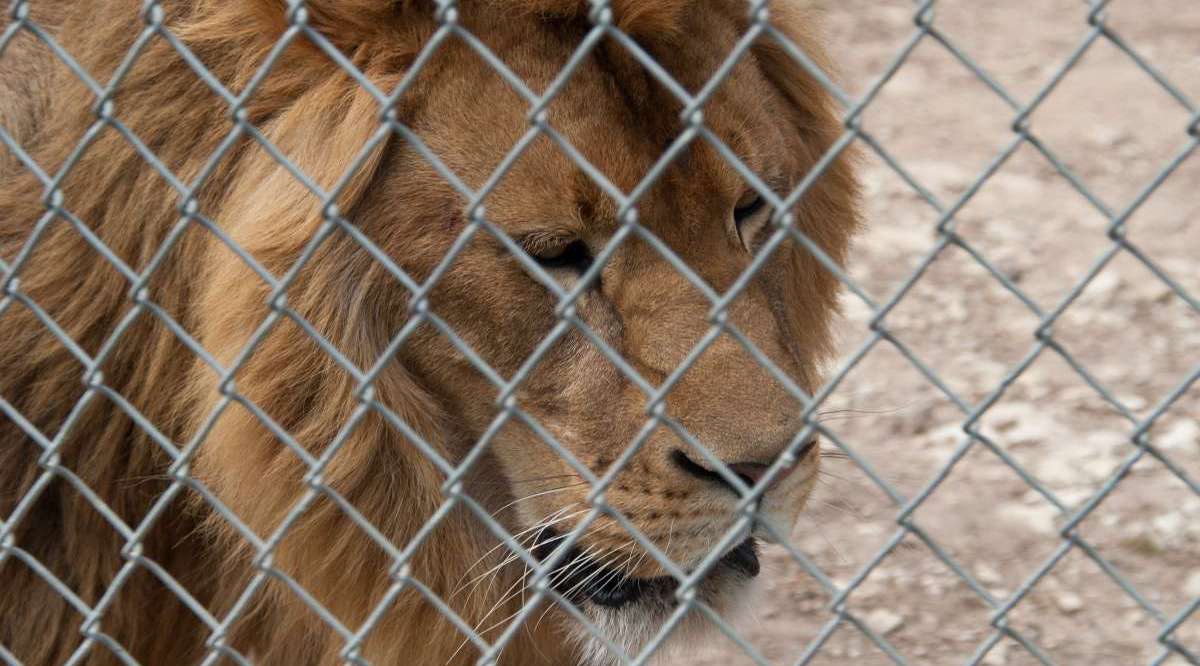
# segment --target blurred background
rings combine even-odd
[[[1052,340],[1124,408],[1124,416],[1054,349],[1045,348],[981,417],[982,430],[1069,512],[1089,501],[1136,451],[1130,439],[1135,426],[1182,390],[1149,431],[1151,441],[1194,485],[1190,487],[1160,461],[1145,455],[1074,531],[1084,545],[1070,548],[1007,615],[1008,623],[1058,664],[1146,664],[1165,654],[1157,634],[1200,595],[1200,381],[1200,325],[1200,150],[1195,150],[1128,220],[1126,238],[1191,297],[1191,304],[1128,251],[1118,252],[1055,322]],[[920,539],[909,533],[875,566],[869,566],[899,532],[897,503],[851,460],[830,456],[821,486],[792,541],[840,589],[864,573],[845,606],[912,664],[968,664],[994,632],[991,606]],[[1028,118],[1029,131],[1108,210],[1122,212],[1195,140],[1186,133],[1192,114],[1110,40],[1101,35]],[[1111,248],[1108,219],[1033,146],[1025,142],[956,214],[958,235],[1045,314],[1054,311]],[[933,37],[925,36],[863,115],[863,127],[944,208],[953,205],[1016,138],[1011,128],[1017,112]],[[1037,347],[1038,315],[964,249],[946,247],[885,320],[884,327],[968,407],[976,407]],[[994,454],[976,442],[911,519],[998,604],[1005,604],[1061,550],[1064,513]],[[965,412],[886,339],[873,346],[832,394],[821,420],[907,502],[933,481],[962,442]],[[972,2],[936,2],[935,29],[1023,106],[1039,95],[1089,34],[1088,5],[1082,1]],[[890,300],[937,245],[938,210],[862,142],[867,232],[860,238],[848,273],[877,304]],[[831,620],[830,594],[780,547],[770,547],[765,563],[765,597],[738,626],[744,639],[772,663],[795,664]],[[825,1],[825,31],[845,89],[858,99],[875,84],[915,33],[915,2],[870,0]],[[1107,7],[1105,25],[1192,101],[1200,103],[1200,4],[1193,0],[1116,0]],[[811,663],[868,665],[896,663],[851,623],[840,623]],[[871,309],[847,293],[839,368],[870,339]],[[718,640],[701,658],[680,657],[678,663],[753,664],[743,650],[713,630]],[[980,656],[980,664],[1035,664],[1039,660],[1007,637]],[[1200,655],[1200,610],[1171,634],[1176,643]],[[1133,586],[1145,606],[1117,584],[1103,566]],[[1176,653],[1161,663],[1189,663]]]

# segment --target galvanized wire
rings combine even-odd
[[[1080,8],[1078,45],[1026,102],[1008,90],[936,25],[934,0],[916,2],[911,35],[872,85],[858,98],[849,94],[771,23],[769,0],[747,2],[749,27],[705,86],[692,95],[616,24],[609,0],[590,0],[590,29],[553,83],[539,95],[460,22],[456,0],[437,0],[437,29],[393,91],[380,90],[312,25],[304,0],[288,0],[287,29],[240,94],[227,89],[165,24],[161,0],[145,1],[133,46],[107,82],[96,81],[45,28],[30,18],[28,0],[15,0],[8,9],[11,22],[0,37],[0,57],[22,31],[42,43],[94,96],[94,120],[57,172],[45,172],[2,125],[0,143],[42,183],[44,210],[16,257],[0,261],[0,316],[16,303],[30,310],[83,367],[84,391],[56,433],[44,433],[2,397],[0,411],[40,447],[41,476],[0,522],[0,561],[15,557],[80,612],[82,641],[68,663],[81,663],[98,643],[129,665],[135,658],[102,629],[102,618],[123,586],[139,568],[150,572],[208,628],[206,665],[226,658],[243,665],[252,661],[229,644],[229,631],[269,579],[282,582],[345,642],[340,656],[346,663],[365,664],[360,646],[402,590],[413,589],[429,601],[480,651],[479,664],[493,664],[518,630],[544,601],[559,606],[602,641],[618,663],[644,664],[654,655],[686,614],[701,613],[756,663],[768,663],[761,653],[694,593],[697,583],[754,523],[757,500],[813,433],[820,433],[846,454],[896,506],[896,530],[847,583],[839,584],[779,534],[783,547],[829,596],[829,619],[794,663],[811,664],[839,629],[853,626],[897,665],[911,662],[848,606],[850,595],[912,535],[990,608],[991,631],[965,662],[979,664],[1000,641],[1010,637],[1041,664],[1055,663],[1035,639],[1010,625],[1009,615],[1072,549],[1089,558],[1160,625],[1158,665],[1173,655],[1200,664],[1200,656],[1175,640],[1176,630],[1198,612],[1199,598],[1172,616],[1159,608],[1076,529],[1121,483],[1135,464],[1149,455],[1198,496],[1200,485],[1153,443],[1149,431],[1200,378],[1199,364],[1144,417],[1139,417],[1054,336],[1053,327],[1098,274],[1118,256],[1132,256],[1196,313],[1200,302],[1125,234],[1131,217],[1200,145],[1200,107],[1105,22],[1106,1],[1092,0]],[[1122,208],[1106,203],[1035,132],[1030,118],[1094,45],[1103,41],[1116,47],[1189,115],[1176,155]],[[1023,145],[1032,147],[1107,220],[1107,248],[1057,304],[1045,310],[957,230],[959,212]],[[1011,110],[1011,139],[954,201],[944,201],[929,190],[864,126],[863,115],[923,42],[941,46]],[[934,211],[936,238],[911,274],[882,302],[873,299],[796,227],[789,213],[841,153],[857,142],[876,154]],[[794,190],[780,198],[706,126],[701,110],[755,40],[773,40],[845,107],[842,135]],[[1128,455],[1093,494],[1073,509],[977,427],[981,420],[1036,360],[1047,353],[1062,358],[1096,394],[1129,422]],[[930,265],[949,247],[960,248],[1038,319],[1028,351],[981,400],[973,402],[954,391],[922,357],[889,330],[888,316],[919,284]],[[791,240],[813,253],[871,312],[868,337],[813,395],[808,395],[727,319],[728,308],[778,247]],[[916,512],[975,448],[992,453],[1061,513],[1060,544],[1008,597],[998,599],[916,520]],[[960,441],[942,467],[911,498],[884,479],[854,447],[816,419],[820,406],[873,349],[891,345],[962,413]],[[724,294],[714,290],[637,218],[638,201],[682,151],[698,140],[712,146],[775,210],[772,235],[739,279]],[[614,184],[556,129],[548,107],[598,44],[607,38],[624,48],[680,105],[683,130],[638,184],[626,193]],[[666,394],[712,343],[728,335],[803,405],[804,426],[761,482],[750,488],[665,410]],[[297,39],[311,41],[378,103],[380,126],[337,182],[324,190],[249,121],[246,106],[288,45]],[[607,259],[632,236],[648,244],[710,301],[709,329],[671,375],[658,385],[645,378],[578,317],[574,303],[596,282]],[[486,216],[485,201],[516,161],[539,136],[547,138],[617,204],[619,227],[575,285],[565,289]],[[528,128],[480,188],[468,187],[393,111],[422,67],[447,40],[460,40],[501,76],[528,107]],[[736,520],[696,569],[682,570],[604,497],[616,476],[659,426],[674,432],[741,494]],[[408,274],[340,213],[335,201],[374,149],[392,135],[402,139],[466,200],[466,224],[441,262],[422,283]],[[645,396],[646,423],[605,474],[596,476],[519,404],[517,389],[556,340],[579,331]],[[495,370],[431,308],[427,297],[471,239],[481,233],[494,237],[555,295],[557,323],[510,379]],[[639,654],[626,654],[548,583],[550,574],[590,526],[604,515],[614,520],[678,582],[677,607]],[[586,514],[548,559],[538,560],[465,490],[464,479],[504,424],[524,423],[591,485]],[[292,266],[282,276],[270,273],[200,210],[196,196],[235,142],[250,138],[321,202],[322,223]],[[422,324],[436,328],[495,388],[496,419],[458,464],[446,459],[397,414],[374,397],[374,384],[385,366]],[[409,292],[408,320],[371,367],[358,367],[287,303],[287,290],[334,232],[350,236]],[[149,282],[186,230],[195,226],[218,238],[269,286],[268,314],[239,354],[227,365],[219,362],[155,301]],[[60,185],[102,131],[112,128],[174,189],[180,218],[152,260],[140,271],[126,264],[71,211]],[[234,126],[192,182],[180,180],[121,119],[114,95],[150,40],[167,41],[201,81],[225,103]],[[328,447],[315,458],[237,388],[233,379],[272,329],[285,319],[295,323],[356,382],[357,407]],[[445,477],[442,503],[422,530],[406,544],[394,544],[324,481],[324,471],[359,422],[375,412],[405,436]],[[531,570],[525,604],[494,640],[486,640],[409,570],[408,561],[442,519],[455,509],[467,509]],[[304,494],[272,533],[259,536],[189,472],[192,461],[222,413],[235,403],[247,409],[306,466]],[[333,501],[390,558],[390,587],[362,626],[345,626],[292,577],[273,565],[274,551],[305,511],[321,498]],[[100,368],[132,323],[145,315],[164,323],[193,354],[218,374],[220,399],[191,441],[175,443],[106,383]],[[64,220],[128,282],[129,310],[94,354],[87,353],[21,287],[21,274],[51,223]],[[127,524],[63,463],[58,452],[87,405],[99,396],[114,403],[170,457],[169,485],[138,524]],[[255,574],[227,614],[215,616],[143,550],[143,539],[184,489],[198,494],[253,547]],[[55,478],[71,484],[125,540],[124,564],[100,599],[90,606],[16,540],[16,528]],[[17,665],[19,659],[0,644],[0,661]]]

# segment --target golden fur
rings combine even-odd
[[[0,418],[0,517],[12,520],[14,545],[46,566],[41,573],[15,553],[0,561],[0,643],[28,664],[61,663],[80,646],[82,615],[44,581],[54,575],[88,605],[107,605],[86,663],[112,663],[111,640],[145,665],[193,663],[213,632],[170,592],[147,564],[176,580],[219,621],[240,609],[222,643],[263,664],[323,664],[337,661],[345,644],[278,576],[255,580],[258,565],[271,564],[318,600],[353,634],[384,600],[390,605],[357,650],[374,664],[473,664],[480,653],[413,587],[392,589],[392,559],[337,504],[345,501],[400,550],[443,504],[445,476],[380,411],[364,406],[359,382],[303,329],[309,326],[362,371],[371,370],[409,319],[410,292],[348,232],[326,228],[321,202],[245,133],[230,141],[230,109],[162,38],[153,38],[117,88],[110,111],[184,184],[206,173],[193,205],[204,217],[181,223],[181,198],[119,131],[96,125],[95,98],[24,31],[0,58],[0,122],[46,173],[55,174],[86,135],[88,145],[54,195],[10,153],[0,157],[0,258],[18,267],[20,295],[0,316],[0,395],[46,438],[40,444],[9,418]],[[372,244],[420,282],[429,277],[465,226],[463,198],[401,138],[392,135],[355,161],[379,129],[378,103],[302,35],[282,55],[239,112],[326,192],[338,186],[337,208]],[[761,40],[704,107],[706,125],[771,185],[785,192],[801,179],[841,131],[825,92],[776,46]],[[617,44],[606,39],[549,106],[551,125],[624,192],[632,190],[681,130],[678,103]],[[579,318],[651,383],[660,385],[707,332],[710,303],[646,242],[631,236],[576,305]],[[424,66],[394,112],[469,187],[483,185],[527,128],[528,105],[468,47],[451,37]],[[602,475],[645,425],[645,395],[576,331],[552,344],[515,395],[518,403],[595,474]],[[727,462],[769,462],[798,429],[799,404],[729,336],[722,336],[675,382],[666,412]],[[478,232],[429,295],[428,305],[505,379],[513,375],[555,325],[555,299],[485,232]],[[368,396],[401,419],[453,465],[464,459],[496,418],[496,387],[427,322],[384,363]],[[769,231],[740,241],[729,217],[746,184],[711,146],[697,139],[638,201],[638,218],[720,293],[733,284]],[[811,255],[789,241],[781,246],[730,309],[727,318],[801,387],[817,387],[837,282]],[[618,228],[616,205],[547,137],[539,137],[485,199],[486,218],[532,250],[571,237],[597,252]],[[615,479],[605,498],[682,566],[693,566],[732,523],[733,494],[672,467],[670,452],[691,448],[660,426]],[[555,517],[563,531],[580,522],[590,488],[518,418],[499,427],[464,483],[469,495],[515,535]],[[463,617],[493,640],[520,603],[523,567],[504,563],[479,519],[459,503],[414,552],[407,570]],[[700,89],[745,28],[744,3],[732,0],[622,0],[612,2],[614,19],[690,91]],[[462,0],[459,19],[535,90],[548,86],[591,26],[583,0]],[[438,28],[429,2],[309,0],[305,17],[381,90],[393,90]],[[198,0],[167,4],[166,25],[234,95],[242,93],[289,22],[283,0]],[[101,83],[107,83],[133,42],[141,1],[32,3],[34,17]],[[856,223],[853,173],[839,159],[794,211],[798,226],[839,262]],[[579,663],[595,650],[572,637],[570,617],[551,609],[544,622],[528,621],[503,653],[504,664]],[[611,517],[600,517],[579,542],[598,558],[637,577],[663,574]],[[817,460],[811,455],[789,484],[763,501],[788,526],[809,491]],[[214,223],[277,280],[289,275],[285,311],[267,327],[275,290],[207,228]],[[253,543],[204,499],[213,495],[264,542],[297,510],[268,563],[256,561]],[[776,1],[775,22],[810,53],[819,53],[807,14]],[[88,244],[84,230],[106,245],[133,274],[159,261],[141,291]],[[229,383],[181,340],[189,335],[223,368],[245,359]],[[91,506],[83,485],[111,508],[119,528]],[[592,619],[619,632],[627,616],[597,612]],[[123,550],[127,532],[145,527],[140,551]],[[176,472],[200,482],[165,494]],[[58,341],[43,320],[55,321],[79,348]],[[66,214],[39,224],[59,195]],[[322,465],[315,477],[292,445]],[[94,374],[79,356],[105,355]],[[162,441],[186,453],[174,467]],[[158,428],[153,437],[134,421],[135,412]],[[338,495],[307,494],[317,480]],[[120,591],[104,598],[116,575]],[[568,287],[574,274],[554,271]]]

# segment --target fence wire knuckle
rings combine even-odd
[[[861,94],[853,95],[775,24],[783,0],[746,0],[743,31],[703,85],[688,90],[620,23],[619,2],[580,2],[581,38],[544,90],[537,91],[470,29],[469,10],[454,0],[436,0],[430,13],[436,25],[404,70],[384,89],[358,58],[321,30],[322,12],[303,0],[281,2],[283,29],[240,85],[221,80],[173,26],[163,2],[148,0],[129,18],[130,47],[105,80],[96,79],[36,16],[37,2],[13,0],[0,38],[0,73],[21,40],[31,40],[91,94],[87,127],[58,164],[41,164],[0,121],[1,157],[38,180],[41,210],[11,254],[0,258],[0,319],[27,310],[40,335],[78,362],[76,393],[53,430],[43,429],[15,395],[0,395],[0,420],[28,440],[27,464],[36,473],[16,498],[0,486],[0,573],[22,568],[64,600],[80,617],[68,663],[86,663],[98,653],[125,664],[139,663],[105,621],[129,581],[146,574],[193,615],[205,630],[201,663],[255,664],[255,655],[238,650],[233,631],[270,584],[306,607],[338,640],[341,663],[368,664],[367,645],[404,594],[419,598],[446,620],[481,664],[497,664],[518,633],[550,607],[594,637],[610,663],[647,664],[660,656],[689,617],[700,617],[751,663],[771,664],[762,648],[700,593],[708,575],[756,526],[773,535],[782,557],[803,571],[825,599],[820,624],[783,663],[803,665],[822,659],[838,632],[857,632],[889,664],[919,663],[868,618],[854,596],[907,543],[918,543],[984,607],[982,638],[959,663],[985,663],[1001,644],[1017,646],[1035,663],[1056,663],[1038,635],[1014,614],[1067,556],[1086,558],[1155,624],[1153,664],[1200,663],[1200,646],[1181,639],[1180,628],[1200,622],[1200,597],[1177,609],[1165,609],[1081,529],[1143,461],[1154,461],[1200,499],[1200,482],[1150,433],[1200,380],[1200,362],[1148,410],[1134,409],[1063,340],[1060,321],[1119,256],[1133,260],[1195,316],[1200,304],[1176,269],[1155,260],[1130,232],[1131,218],[1200,148],[1200,106],[1132,44],[1108,16],[1109,0],[1080,2],[1075,43],[1030,95],[1016,94],[988,71],[939,21],[937,0],[913,2],[904,40]],[[1058,154],[1034,117],[1098,43],[1113,46],[1183,112],[1178,148],[1126,204],[1111,204]],[[1105,222],[1095,230],[1106,247],[1055,303],[1041,305],[960,227],[963,210],[1021,149],[1034,153]],[[956,195],[946,196],[927,186],[865,119],[887,85],[909,66],[918,47],[940,49],[1002,104],[1008,116],[995,130],[1006,142]],[[1041,358],[1059,359],[1129,427],[1121,461],[1082,499],[1070,499],[1041,480],[989,432],[983,421]],[[932,216],[929,248],[884,297],[873,296],[802,227],[792,212],[845,154],[859,148],[891,171]],[[897,315],[941,256],[959,251],[1033,316],[1021,357],[975,397],[961,394],[896,328]],[[713,128],[705,111],[752,48],[764,42],[781,51],[842,109],[827,149],[788,191],[779,191]],[[905,492],[821,417],[821,408],[879,348],[898,354],[957,412],[953,445],[915,491]],[[866,312],[863,342],[846,351],[819,387],[808,392],[736,320],[736,306],[786,244],[808,253]],[[1030,565],[1014,591],[998,595],[948,546],[925,507],[973,454],[993,457],[1058,514],[1052,553]],[[895,516],[884,541],[848,579],[838,579],[758,513],[768,488],[792,468],[818,435],[891,503]],[[710,148],[771,210],[761,243],[727,287],[716,289],[645,222],[645,198],[686,151]],[[636,182],[623,190],[557,126],[553,104],[603,43],[619,50],[678,106],[679,130]],[[468,184],[398,111],[429,62],[452,41],[469,51],[521,101],[525,128],[486,177]],[[312,48],[371,98],[376,128],[333,182],[318,182],[255,122],[253,104],[292,47]],[[671,393],[717,344],[732,344],[797,404],[798,425],[758,480],[739,473],[670,411]],[[535,144],[550,146],[613,204],[615,228],[573,283],[562,282],[491,216],[487,203]],[[616,252],[637,242],[680,277],[704,305],[707,324],[670,371],[656,377],[625,357],[580,314]],[[427,274],[409,273],[337,203],[388,140],[400,143],[461,197],[462,225]],[[674,436],[681,452],[738,494],[729,523],[698,562],[679,563],[611,499],[619,478],[657,433]],[[474,241],[498,246],[551,295],[554,323],[513,371],[498,367],[449,321],[432,295]],[[522,401],[527,380],[565,339],[577,339],[602,358],[645,404],[632,438],[604,467],[594,469]],[[612,639],[571,595],[555,587],[554,576],[598,524],[613,525],[674,583],[674,607],[634,651]],[[115,134],[171,191],[176,219],[142,266],[102,241],[63,184],[106,134]],[[422,334],[436,335],[489,385],[491,422],[455,459],[382,399],[384,371]],[[164,43],[221,106],[229,128],[197,170],[175,173],[130,123],[120,92],[156,42]],[[504,430],[520,429],[561,460],[588,489],[548,552],[505,524],[468,485]],[[317,218],[301,248],[286,263],[262,261],[202,208],[200,194],[243,143],[289,176]],[[351,243],[402,295],[404,322],[370,359],[340,346],[304,315],[295,289],[332,243]],[[406,542],[396,543],[336,486],[336,461],[360,428],[375,419],[429,464],[442,492],[424,523]],[[157,283],[188,234],[203,234],[261,284],[263,316],[232,354],[213,354]],[[297,329],[314,354],[352,385],[353,405],[332,435],[313,449],[265,410],[237,380],[281,329]],[[232,407],[262,427],[302,472],[294,501],[267,533],[260,533],[198,478],[197,457]],[[209,376],[216,398],[188,441],[176,441],[118,389],[110,360],[133,329],[149,321],[166,328]],[[525,571],[519,612],[489,629],[456,612],[453,600],[414,572],[413,560],[436,531],[459,514],[486,530],[505,560]],[[320,505],[331,505],[382,556],[386,587],[363,604],[366,620],[349,622],[320,601],[280,554],[282,545]],[[108,405],[165,456],[161,490],[141,516],[125,516],[63,460],[63,448],[84,424],[86,408],[97,401]],[[81,342],[25,288],[56,227],[67,228],[123,282],[125,307],[96,344]],[[122,542],[117,570],[98,595],[84,594],[42,562],[18,536],[55,483],[69,485]],[[248,554],[247,582],[219,614],[152,555],[150,532],[177,511],[183,495],[191,495],[236,536]],[[25,663],[0,640],[0,664]]]

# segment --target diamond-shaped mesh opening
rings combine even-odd
[[[1186,268],[1180,259],[1176,259],[1166,239],[1173,238],[1176,244],[1187,246],[1187,253],[1193,253],[1195,245],[1194,234],[1185,233],[1185,220],[1193,218],[1199,204],[1183,193],[1183,188],[1200,178],[1200,165],[1194,159],[1183,162],[1175,172],[1179,174],[1163,182],[1154,196],[1149,198],[1130,218],[1127,237],[1165,274],[1186,293],[1194,296],[1200,289],[1200,278]],[[1160,280],[1145,283],[1137,282],[1133,290],[1143,297],[1156,301],[1167,300],[1164,290],[1172,288]]]
[[[1073,278],[1084,273],[1096,258],[1110,247],[1110,240],[1095,232],[1105,227],[1106,219],[1041,157],[1034,148],[1023,144],[988,180],[957,216],[959,235],[989,268],[1009,280],[1013,288],[1040,308],[1051,308],[1070,292]],[[1075,238],[1070,248],[1061,248],[1051,240],[1065,235]],[[993,280],[994,288],[1003,288],[1000,283]]]
[[[1154,641],[1155,630],[1150,623],[1139,621],[1140,609],[1131,609],[1128,603],[1121,603],[1121,589],[1107,578],[1097,565],[1080,552],[1076,551],[1063,558],[1009,614],[1010,623],[1014,628],[1036,633],[1047,655],[1057,662],[1069,663],[1076,660],[1093,658],[1123,662],[1139,663],[1152,660],[1157,656]],[[1120,626],[1120,638],[1105,640],[1104,633]]]
[[[817,420],[827,436],[821,482],[818,495],[835,511],[846,509],[860,521],[869,516],[872,522],[891,519],[896,501],[891,495],[914,496],[944,463],[962,431],[958,421],[960,412],[903,354],[891,345],[881,343],[872,348],[845,376],[817,413]],[[843,521],[831,514],[823,517],[836,524]]]
[[[1195,300],[1188,240],[1197,133],[1194,77],[1172,55],[1182,13],[1161,3],[1133,17],[1106,1],[970,11],[948,3],[834,8],[823,39],[790,3],[696,6],[619,1],[537,6],[312,2],[164,5],[117,2],[91,23],[15,1],[1,26],[0,81],[7,89],[48,81],[49,96],[1,107],[0,221],[0,390],[6,463],[0,474],[0,575],[36,613],[0,597],[0,657],[9,662],[236,663],[638,663],[685,660],[701,635],[711,663],[915,663],[1196,662],[1193,514],[1198,507]],[[865,214],[881,221],[843,270],[855,149],[860,151]],[[848,64],[844,84],[828,75],[819,40]],[[836,287],[848,292],[845,320],[833,321]],[[763,595],[747,590],[762,567]]]
[[[862,231],[856,251],[850,256],[849,275],[873,299],[884,302],[919,267],[927,255],[939,243],[936,231],[938,215],[912,186],[877,155],[866,153],[860,173],[864,197],[864,214],[873,222]],[[857,333],[864,331],[863,325],[870,320],[872,313],[860,299],[848,295],[844,300],[847,315],[856,325],[852,330]]]
[[[937,5],[935,27],[969,59],[1018,98],[1027,99],[1035,94],[1061,61],[1068,57],[1077,40],[1078,30],[1070,19],[1078,16],[1079,5],[1070,0],[1056,0],[1029,7],[1021,13],[1002,6],[977,6],[961,2],[951,2]]]
[[[1056,325],[1055,336],[1096,381],[1121,397],[1128,397],[1138,409],[1156,402],[1187,377],[1188,367],[1200,359],[1200,347],[1180,331],[1200,326],[1200,314],[1164,284],[1162,289],[1152,285],[1159,280],[1131,255],[1123,254],[1114,258],[1083,291],[1076,302],[1062,316]],[[1129,349],[1136,339],[1136,362],[1119,369],[1110,360],[1119,348]],[[1129,321],[1138,322],[1135,334],[1130,336]],[[1129,294],[1126,285],[1140,285]],[[1163,368],[1151,372],[1147,368]]]
[[[127,276],[123,262],[113,264],[106,260],[106,246],[86,229],[81,229],[61,217],[55,217],[46,224],[43,233],[21,247],[14,259],[22,262],[15,274],[22,296],[20,302],[14,302],[0,317],[6,318],[13,325],[31,315],[36,323],[22,324],[25,336],[35,336],[39,344],[67,344],[56,336],[33,334],[34,327],[45,330],[57,327],[69,340],[74,353],[95,354],[115,326],[112,322],[92,323],[85,318],[80,311],[101,305],[111,308],[112,314],[128,311],[129,306],[121,301],[103,303],[81,298],[78,292],[62,289],[61,285],[45,276],[47,266],[61,265],[64,251],[95,261],[85,284],[94,287],[103,284],[122,284]]]
[[[1011,139],[1003,131],[980,133],[974,130],[973,123],[999,128],[1005,127],[1011,117],[1010,108],[939,44],[928,37],[918,43],[907,60],[885,84],[863,113],[862,124],[920,189],[913,190],[942,202],[952,201],[963,193],[981,171]],[[940,100],[939,105],[928,104],[930,94]]]
[[[1115,471],[1131,450],[1127,420],[1099,394],[1073,373],[1069,366],[1056,357],[1046,355],[1036,361],[1012,386],[1011,392],[1000,398],[981,418],[982,432],[1002,451],[1029,474],[1069,504],[1097,487]]]
[[[1194,595],[1184,584],[1191,573],[1187,553],[1193,552],[1200,537],[1193,518],[1200,508],[1193,500],[1186,485],[1155,460],[1143,459],[1133,466],[1128,477],[1080,525],[1078,533],[1094,546],[1096,553],[1110,562],[1112,567],[1166,617],[1183,610]],[[1170,578],[1159,578],[1149,574],[1147,569],[1174,571]],[[1131,519],[1134,515],[1148,516],[1147,520]],[[1150,487],[1157,489],[1153,493],[1147,492]]]
[[[22,30],[5,34],[12,36],[5,42],[0,42],[5,53],[19,54],[24,64],[35,64],[43,81],[53,81],[55,86],[34,94],[33,89],[15,81],[6,81],[5,90],[15,94],[21,94],[42,105],[46,104],[48,99],[70,99],[89,100],[87,86],[71,73],[67,65],[55,55],[54,51],[32,33]],[[6,171],[14,170],[27,159],[31,159],[41,173],[54,174],[62,165],[61,160],[37,161],[29,152],[33,147],[26,138],[30,129],[41,126],[44,119],[38,118],[36,114],[15,117],[6,124],[2,134],[4,147],[0,151],[0,164],[4,164]],[[83,133],[83,128],[72,127],[70,135],[64,135],[59,138],[68,141],[77,141]],[[0,55],[0,60],[10,63],[17,57]]]
[[[1124,206],[1174,153],[1180,144],[1179,132],[1173,127],[1186,127],[1189,116],[1187,110],[1176,105],[1170,95],[1144,74],[1140,67],[1117,48],[1102,40],[1095,44],[1063,79],[1031,117],[1036,133],[1088,186],[1100,199],[1114,206]],[[1095,102],[1083,108],[1071,101],[1085,93]]]
[[[949,390],[970,402],[978,401],[1019,361],[1027,346],[1027,338],[1006,330],[996,330],[992,323],[998,319],[1012,322],[1014,329],[1036,326],[1037,320],[1021,302],[999,284],[963,250],[951,247],[942,252],[928,268],[925,274],[883,322],[889,333],[924,365],[937,374]]]

